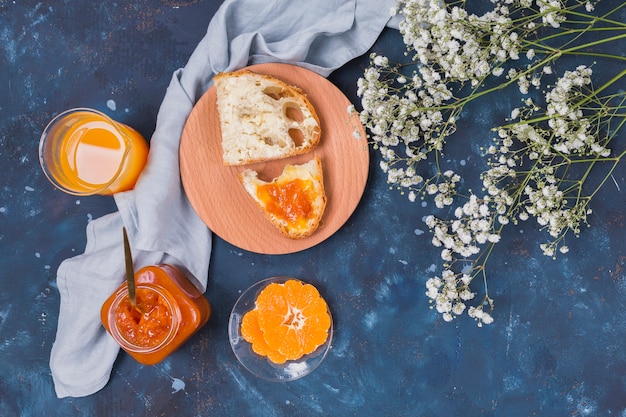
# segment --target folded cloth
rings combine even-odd
[[[174,72],[158,114],[156,128],[150,142],[150,152],[147,164],[134,190],[114,195],[119,211],[91,221],[87,227],[87,243],[84,253],[62,262],[57,271],[57,283],[60,295],[60,307],[56,339],[51,351],[50,366],[58,398],[87,396],[106,386],[119,348],[101,325],[99,313],[102,303],[124,280],[122,225],[127,228],[136,267],[161,263],[171,263],[183,269],[198,288],[205,292],[208,276],[211,247],[211,233],[193,210],[183,191],[179,173],[178,152],[180,137],[186,120],[195,103],[207,89],[215,73],[234,70],[248,65],[269,62],[284,62],[303,66],[325,76],[348,61],[366,52],[377,38],[389,19],[389,10],[397,0],[325,0],[321,2],[298,2],[291,0],[226,0],[211,20],[206,34],[194,51],[185,67]]]

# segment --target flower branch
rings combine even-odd
[[[409,201],[431,197],[439,210],[450,206],[453,216],[447,219],[433,214],[426,216],[426,223],[433,234],[432,245],[441,248],[441,273],[427,280],[427,297],[446,322],[466,313],[480,325],[492,323],[493,299],[489,296],[487,264],[506,226],[533,218],[550,238],[539,245],[545,255],[553,257],[569,250],[565,242],[569,234],[579,235],[591,212],[591,200],[613,174],[626,151],[612,151],[609,146],[625,123],[626,100],[624,91],[610,92],[626,78],[626,70],[621,71],[599,87],[594,87],[592,66],[580,65],[559,75],[552,68],[565,56],[591,57],[624,61],[625,57],[595,50],[610,43],[622,42],[626,37],[626,25],[612,18],[624,5],[618,6],[601,16],[593,16],[594,4],[572,0],[567,6],[558,0],[492,0],[493,9],[480,15],[468,12],[464,1],[449,3],[427,0],[400,0],[396,11],[404,18],[400,26],[410,64],[390,64],[386,57],[374,54],[357,86],[362,106],[361,119],[367,128],[372,146],[381,153],[380,165],[391,187],[408,194]],[[444,167],[443,157],[448,141],[456,139],[456,126],[468,104],[514,85],[524,97],[522,106],[512,109],[510,118],[494,130],[497,135],[485,150],[486,166],[480,177],[483,195],[460,190],[462,175]],[[481,276],[483,298],[474,300],[477,293],[472,284]],[[595,185],[591,179],[600,166],[607,166]],[[546,94],[539,99],[531,97],[531,88]]]

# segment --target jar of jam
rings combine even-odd
[[[106,300],[101,309],[101,318],[104,326],[118,344],[141,364],[152,365],[160,362],[186,342],[193,334],[207,322],[211,312],[210,304],[200,291],[189,281],[179,269],[171,265],[164,264],[144,267],[135,273],[137,309],[130,305],[126,281]]]

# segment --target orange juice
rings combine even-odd
[[[72,109],[56,117],[45,129],[40,142],[39,156],[44,172],[53,184],[62,190],[74,195],[109,194],[128,190],[133,188],[147,160],[148,146],[144,138],[135,130],[123,124],[113,121],[105,115],[92,109]]]

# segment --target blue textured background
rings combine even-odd
[[[344,416],[626,416],[626,218],[626,169],[622,165],[592,205],[591,227],[578,239],[567,240],[572,251],[555,261],[543,256],[536,243],[544,236],[530,223],[508,228],[489,265],[490,291],[496,305],[494,325],[480,329],[467,317],[447,325],[429,309],[423,285],[439,262],[422,218],[432,207],[412,202],[389,188],[377,167],[378,155],[373,151],[370,178],[361,204],[345,226],[329,240],[309,250],[292,255],[270,256],[247,253],[215,237],[207,296],[215,309],[211,320],[189,343],[161,364],[145,368],[121,353],[106,387],[90,397],[58,400],[54,394],[48,361],[56,329],[59,299],[54,276],[60,261],[83,251],[87,221],[116,209],[109,197],[76,198],[53,189],[41,172],[37,158],[38,136],[50,117],[67,108],[81,106],[97,108],[151,137],[158,108],[173,71],[185,64],[221,1],[207,0],[146,0],[93,3],[74,0],[45,2],[0,0],[0,416],[298,416],[321,415]],[[252,283],[272,275],[292,275],[316,284],[329,302],[335,321],[335,337],[328,358],[311,376],[286,384],[261,382],[238,364],[229,347],[227,332],[228,315],[239,294]],[[479,146],[489,139],[488,130],[514,98],[503,93],[484,106],[469,109],[461,123],[464,138],[448,155],[451,165],[464,163],[469,174],[479,169]],[[329,77],[356,103],[355,82],[368,60],[359,58]],[[402,52],[399,34],[388,29],[373,48],[388,54]],[[602,78],[602,64],[595,71]]]

